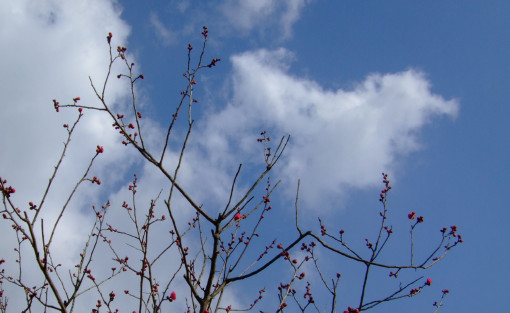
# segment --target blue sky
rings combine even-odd
[[[72,113],[54,114],[51,99],[67,102],[79,95],[85,103],[95,103],[87,76],[98,82],[104,75],[107,58],[106,34],[112,31],[114,44],[127,45],[129,55],[145,78],[137,89],[150,138],[157,141],[185,83],[183,79],[188,42],[200,47],[202,25],[210,27],[206,59],[221,58],[218,66],[201,74],[197,87],[198,109],[194,112],[197,123],[182,181],[200,201],[211,206],[221,204],[239,162],[254,170],[260,162],[260,147],[249,142],[266,128],[274,139],[290,133],[293,140],[271,179],[282,179],[277,202],[281,208],[276,217],[291,221],[297,178],[302,179],[302,215],[311,222],[307,226],[317,228],[316,215],[327,219],[331,229],[352,229],[354,244],[361,245],[378,221],[381,171],[389,172],[393,187],[389,201],[392,223],[402,234],[392,251],[400,256],[407,247],[408,214],[411,210],[425,216],[420,243],[426,247],[443,226],[457,225],[465,241],[424,276],[433,278],[434,284],[419,296],[379,306],[372,312],[433,312],[432,303],[439,298],[443,288],[451,291],[441,312],[468,312],[499,311],[510,305],[508,282],[510,278],[510,235],[506,224],[510,216],[507,195],[510,190],[510,109],[508,103],[510,96],[510,3],[506,1],[299,1],[219,1],[213,5],[205,1],[91,1],[50,2],[6,1],[0,5],[0,38],[3,48],[0,66],[4,69],[0,121],[5,134],[0,139],[0,175],[16,186],[22,200],[41,196],[40,185],[46,180],[63,141],[61,125]],[[106,147],[103,163],[98,164],[97,172],[103,174],[104,188],[99,196],[89,188],[76,201],[81,213],[69,216],[59,252],[72,263],[73,253],[63,248],[86,234],[75,229],[87,215],[82,200],[121,199],[121,189],[136,171],[149,188],[160,188],[161,179],[119,143],[106,118],[92,112],[73,142],[78,144],[68,158],[80,165],[88,156],[85,152],[100,143]],[[129,90],[115,80],[108,96],[121,109]],[[76,176],[79,170],[69,164],[57,189],[67,191],[66,180]],[[344,287],[340,308],[350,304],[357,291]],[[350,272],[353,264],[343,263],[339,272]],[[254,172],[248,171],[241,184],[247,184]],[[374,291],[388,287],[375,283]]]

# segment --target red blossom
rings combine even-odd
[[[104,148],[102,146],[98,145],[97,146],[96,153],[100,154],[98,153],[102,153],[104,152]]]
[[[234,217],[235,221],[237,221],[243,218],[243,215],[239,213],[237,213]]]
[[[410,213],[409,212],[408,217],[411,221],[412,220],[416,217],[416,213],[414,211]]]
[[[429,286],[433,283],[432,282],[431,278],[427,278],[427,280],[425,284],[425,285]]]
[[[170,301],[175,301],[177,297],[175,292],[173,290],[169,298]]]

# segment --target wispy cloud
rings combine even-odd
[[[175,43],[176,38],[175,34],[171,31],[162,23],[157,14],[157,13],[153,12],[150,16],[150,22],[154,29],[157,36],[165,47],[174,43]]]
[[[301,9],[306,5],[305,0],[286,0],[282,1],[266,0],[249,0],[245,1],[231,0],[226,0],[221,7],[222,12],[229,22],[232,28],[244,32],[252,31],[255,27],[259,30],[266,30],[278,27],[283,38],[289,37],[292,33],[292,25],[296,22],[299,17]]]

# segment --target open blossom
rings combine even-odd
[[[409,212],[408,217],[411,221],[412,220],[416,217],[416,213],[414,211],[410,213]]]
[[[243,218],[243,216],[239,213],[237,213],[234,217],[235,221],[237,221]]]
[[[176,294],[173,290],[169,298],[170,301],[175,301],[177,297],[176,298]]]

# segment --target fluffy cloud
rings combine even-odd
[[[421,128],[436,116],[445,115],[455,117],[459,104],[454,100],[446,100],[431,92],[429,83],[423,73],[414,70],[385,74],[372,74],[349,90],[327,90],[314,81],[293,76],[288,71],[293,55],[284,48],[275,51],[261,50],[236,55],[231,58],[234,73],[232,79],[233,97],[226,107],[208,119],[202,142],[212,161],[220,154],[238,162],[243,161],[241,155],[261,153],[253,143],[259,131],[269,129],[274,137],[291,133],[292,139],[284,160],[279,166],[281,176],[293,186],[287,191],[295,193],[295,182],[301,178],[301,198],[309,206],[319,207],[330,204],[326,199],[331,199],[347,188],[361,188],[379,183],[381,172],[394,170],[397,158],[418,149],[420,145],[417,136]]]
[[[19,181],[14,179],[20,191],[24,189],[36,190],[42,181],[46,181],[57,159],[66,135],[62,124],[72,122],[77,116],[77,110],[62,110],[58,115],[53,108],[52,99],[56,98],[63,104],[72,103],[72,98],[81,96],[80,104],[92,106],[99,104],[90,86],[89,76],[101,87],[107,70],[108,58],[106,36],[109,31],[114,33],[115,43],[124,44],[130,28],[119,18],[120,12],[115,6],[113,1],[97,1],[64,2],[46,1],[33,2],[29,1],[3,1],[0,8],[0,18],[3,24],[0,39],[7,48],[3,53],[0,62],[4,77],[9,77],[0,86],[2,97],[2,112],[0,119],[3,128],[9,130],[9,135],[0,138],[2,163],[0,167],[3,177],[19,177]],[[115,135],[102,115],[88,111],[82,121],[75,139],[79,144],[71,146],[68,157],[76,160],[71,170],[74,174],[83,170],[79,165],[86,165],[85,161],[94,153],[96,144],[106,145],[115,141]],[[128,96],[129,90],[117,80],[112,80],[109,87],[108,100],[115,105]],[[105,158],[110,160],[121,156],[107,151]],[[37,190],[37,197],[41,196]]]
[[[108,67],[108,49],[106,37],[109,31],[113,33],[115,44],[124,45],[130,28],[122,21],[115,1],[94,0],[90,1],[44,1],[1,1],[0,6],[0,40],[4,48],[0,62],[4,79],[0,85],[1,103],[0,124],[4,133],[0,138],[0,175],[18,190],[12,200],[23,210],[28,209],[28,201],[39,202],[62,150],[67,133],[62,124],[71,124],[78,116],[77,109],[54,111],[52,101],[55,97],[62,104],[70,104],[74,97],[81,96],[81,105],[98,106],[98,101],[90,86],[89,75],[100,88]],[[59,173],[46,200],[44,214],[46,235],[67,197],[85,171],[97,145],[103,145],[105,150],[92,169],[90,176],[98,175],[102,181],[116,182],[120,177],[117,172],[121,172],[132,163],[125,149],[119,149],[118,138],[105,115],[95,111],[86,111],[72,140]],[[87,182],[82,193],[78,194],[67,210],[53,244],[55,256],[64,264],[75,264],[81,245],[90,228],[91,204],[100,205],[98,188]],[[129,89],[115,78],[110,84],[107,99],[114,106],[119,107],[122,101],[129,96]],[[12,251],[6,245],[17,241],[2,240],[2,252]],[[16,308],[17,297],[10,293],[9,306]],[[10,230],[2,225],[0,237],[5,239]],[[26,268],[25,278],[30,279],[30,268]],[[8,262],[4,266],[13,265]]]

